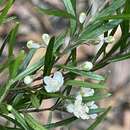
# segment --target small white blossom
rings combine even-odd
[[[106,41],[104,42],[111,43],[115,41],[115,38],[112,36],[109,36],[103,39]]]
[[[45,33],[42,35],[42,39],[45,45],[47,46],[48,45],[51,38],[49,35],[50,34]]]
[[[60,89],[63,85],[64,81],[64,77],[63,77],[61,72],[57,71],[58,72],[55,72],[53,77],[49,76],[45,76],[44,79],[44,81],[46,85],[45,86],[45,90],[48,92],[56,92],[60,90]]]
[[[82,25],[84,23],[86,18],[86,14],[83,12],[81,12],[79,16],[79,21]]]
[[[40,45],[31,40],[27,42],[27,46],[29,49],[33,48],[37,49],[41,47]]]
[[[115,38],[112,36],[105,37],[102,35],[101,35],[97,38],[99,38],[99,43],[102,44],[105,42],[107,43],[111,43],[115,41]]]
[[[82,64],[80,66],[81,69],[89,71],[93,68],[93,66],[92,62],[87,61]]]
[[[89,109],[87,105],[83,103],[82,102],[82,97],[83,96],[79,95],[77,97],[76,95],[76,99],[74,103],[75,104],[70,104],[66,106],[68,107],[66,107],[68,112],[72,113],[78,118],[84,119],[82,120],[89,119],[90,118],[88,114],[89,113]]]
[[[24,83],[27,85],[31,84],[33,80],[34,79],[30,76],[26,76],[24,79]]]
[[[83,97],[87,97],[95,95],[94,94],[94,89],[88,88],[81,88],[81,91],[80,92]]]

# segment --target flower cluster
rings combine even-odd
[[[93,96],[94,94],[94,89],[88,88],[81,88],[80,92],[78,92],[76,97],[74,101],[68,104],[67,104],[66,108],[68,112],[73,113],[76,117],[84,120],[87,119],[95,119],[97,116],[97,114],[91,114],[90,111],[92,109],[97,109],[98,107],[95,103],[94,101],[89,102],[85,103],[83,102],[83,98],[86,97]],[[47,76],[46,75],[43,79],[44,83],[44,88],[48,93],[59,92],[64,83],[64,78],[61,72],[60,71],[56,71],[53,75]],[[27,42],[27,46],[29,49],[33,48],[37,49],[43,47],[47,47],[47,44],[48,46],[50,40],[50,36],[47,34],[43,34],[42,36],[43,44],[38,44],[33,41],[29,41]],[[91,62],[87,61],[85,62],[78,67],[82,70],[90,71],[93,67],[93,64]],[[86,18],[86,15],[83,11],[79,16],[79,20],[80,24],[82,24],[84,23]],[[24,79],[24,83],[27,85],[31,84],[33,80],[34,79],[30,76],[26,76]],[[112,41],[112,38],[105,39],[101,39],[100,37],[100,41],[105,41],[109,42]],[[69,41],[68,38],[67,40]]]
[[[68,112],[72,113],[78,118],[80,118],[84,120],[87,119],[91,119],[89,118],[94,119],[98,116],[97,115],[96,113],[94,114],[90,114],[89,111],[90,113],[90,109],[97,109],[98,107],[95,103],[94,101],[89,102],[85,103],[83,103],[83,101],[82,97],[84,97],[93,96],[94,92],[94,90],[90,88],[82,88],[81,90],[76,97],[74,103],[71,103],[66,107]]]
[[[86,97],[93,96],[94,94],[94,89],[88,88],[81,88],[80,92],[77,95],[75,99],[74,103],[71,103],[66,106],[67,111],[74,114],[77,118],[80,118],[84,120],[85,119],[95,119],[97,116],[96,112],[95,114],[90,114],[90,109],[97,109],[98,107],[95,103],[94,101],[89,102],[85,103],[83,103],[83,99],[81,98]],[[46,85],[44,87],[47,92],[52,93],[50,92],[55,92],[59,91],[62,86],[63,86],[64,82],[64,78],[61,72],[57,71],[58,72],[55,72],[53,77],[51,76],[45,76],[43,80]]]

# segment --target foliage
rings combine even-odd
[[[0,86],[0,116],[4,118],[8,121],[14,124],[14,127],[0,125],[0,129],[5,130],[30,130],[28,129],[37,130],[45,130],[62,126],[65,126],[78,119],[73,116],[62,120],[58,122],[46,124],[41,124],[32,117],[28,112],[36,112],[49,110],[53,112],[53,111],[57,110],[60,112],[67,112],[64,103],[75,100],[75,95],[71,95],[72,88],[76,87],[81,88],[91,88],[95,90],[97,94],[87,97],[83,97],[83,102],[86,103],[89,101],[95,101],[103,99],[110,96],[110,93],[102,93],[105,88],[105,77],[96,73],[95,71],[101,69],[108,64],[119,61],[125,60],[130,58],[129,45],[129,24],[130,14],[129,7],[130,3],[129,0],[115,0],[106,8],[97,13],[97,15],[91,18],[91,20],[87,23],[79,24],[75,0],[62,0],[65,6],[65,10],[50,9],[45,9],[41,8],[37,10],[41,13],[60,17],[67,18],[70,24],[66,37],[66,29],[61,35],[52,37],[46,50],[46,54],[36,63],[30,66],[28,66],[32,58],[36,51],[36,49],[30,49],[27,55],[23,50],[16,56],[14,56],[13,51],[15,45],[17,32],[18,30],[19,24],[17,21],[16,24],[5,38],[1,46],[0,51],[0,56],[2,56],[3,51],[8,42],[8,56],[4,64],[0,64],[0,72],[1,74],[4,70],[8,70],[9,74],[7,82]],[[117,30],[120,25],[122,34],[119,41],[116,42],[112,47],[109,52],[106,52],[106,49],[109,43],[104,43],[99,50],[92,60],[93,66],[92,70],[79,69],[80,68],[77,62],[77,48],[83,44],[91,44],[95,45],[90,41],[95,41],[96,38],[103,34],[104,34],[104,37],[113,36]],[[45,83],[41,84],[37,87],[33,86],[24,84],[23,79],[30,74],[33,78],[40,71],[44,72],[43,73],[42,77],[51,75],[54,69],[62,72],[64,76],[64,84],[63,89],[57,92],[53,93],[49,93],[44,89]],[[91,130],[95,129],[100,122],[105,119],[106,115],[110,109],[98,108],[99,109],[90,110],[90,113],[98,113],[99,115],[96,120],[87,130]],[[0,21],[1,27],[8,19],[8,12],[15,0],[8,0],[0,16]],[[41,101],[47,99],[56,99],[55,105],[50,108],[41,110],[39,108]],[[68,46],[63,50],[61,49],[68,34],[69,34],[70,40]],[[61,57],[68,54],[65,64],[58,64],[57,62]],[[75,79],[78,77],[83,77],[85,81]],[[15,118],[10,117],[9,114],[10,112]],[[11,95],[9,100],[8,95]],[[112,31],[109,33],[110,29]],[[100,59],[99,57],[102,55]],[[95,83],[92,81],[96,81]]]

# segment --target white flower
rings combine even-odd
[[[90,118],[88,114],[89,113],[89,109],[87,105],[83,103],[82,102],[82,97],[83,96],[79,95],[75,97],[77,98],[76,99],[74,103],[75,104],[70,104],[66,106],[68,107],[66,107],[68,112],[72,113],[78,118],[80,118],[84,120],[85,119],[89,119]]]
[[[32,83],[33,79],[31,76],[26,76],[24,79],[24,83],[27,85]]]
[[[98,107],[95,103],[94,101],[90,101],[92,102],[88,102],[87,105],[89,108],[90,109],[97,109]],[[88,116],[92,119],[94,119],[99,115],[95,113],[93,114],[91,114]]]
[[[80,66],[81,69],[89,71],[93,68],[93,66],[92,62],[87,61],[82,64]]]
[[[104,42],[111,43],[115,41],[115,38],[112,36],[109,36],[103,39],[106,41]]]
[[[83,24],[86,18],[86,14],[83,12],[81,12],[79,16],[79,21],[82,25]]]
[[[102,35],[101,35],[98,37],[99,39],[100,44],[103,44],[104,42],[109,43],[111,43],[115,41],[115,38],[112,36],[105,37]]]
[[[83,97],[87,97],[95,95],[94,94],[94,89],[88,88],[81,88],[81,91],[80,92]]]
[[[27,42],[27,46],[29,49],[33,48],[37,49],[41,47],[39,44],[35,43],[33,43],[35,42],[31,40]]]
[[[51,38],[50,38],[49,34],[45,33],[42,35],[42,39],[45,45],[47,46],[48,45]]]
[[[60,89],[63,85],[64,81],[64,77],[63,77],[61,72],[57,71],[56,73],[55,71],[53,78],[50,76],[46,76],[44,77],[44,81],[46,85],[45,86],[45,90],[48,92],[56,92],[60,90]]]

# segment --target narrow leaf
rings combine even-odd
[[[110,111],[111,107],[109,107],[104,113],[99,116],[96,120],[87,130],[94,130],[100,123],[100,122],[104,120],[108,112]]]
[[[76,17],[71,14],[63,10],[53,9],[48,9],[38,8],[40,12],[48,15],[59,16],[60,17],[69,18],[76,19],[74,18]]]
[[[68,13],[73,14],[71,15],[76,16],[75,12],[75,8],[74,10],[75,6],[74,8],[73,5],[74,1],[70,0],[63,0],[65,7]],[[76,20],[72,19],[70,19],[70,24],[71,34],[75,34],[73,33],[75,32],[77,23]],[[75,3],[74,6],[76,5]],[[75,2],[76,2],[76,1],[75,0]]]
[[[46,128],[50,128],[48,129],[53,128],[54,128],[62,126],[65,126],[69,124],[77,119],[76,117],[72,117],[67,119],[54,123],[51,123],[43,126]]]
[[[55,39],[56,38],[52,37],[47,48],[45,56],[45,61],[44,72],[43,76],[49,75],[51,71],[53,63],[54,58],[53,51]]]
[[[77,80],[69,80],[64,84],[67,85],[72,85],[74,88],[74,86],[81,87],[90,88],[94,88],[101,89],[105,87],[104,85],[93,83],[86,82]]]
[[[28,124],[33,130],[48,130],[38,122],[31,116],[28,114],[25,115],[25,120]]]
[[[2,24],[6,18],[7,16],[7,14],[9,10],[12,6],[14,2],[14,0],[11,0],[7,1],[7,3],[5,7],[0,15],[0,24]]]

